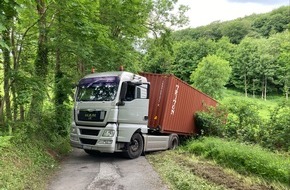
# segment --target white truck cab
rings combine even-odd
[[[119,152],[124,152],[130,158],[136,158],[140,156],[142,152],[156,150],[165,150],[174,147],[178,144],[178,137],[176,134],[160,135],[148,135],[148,119],[149,95],[150,85],[145,77],[128,72],[122,71],[116,72],[109,72],[89,74],[80,80],[77,86],[75,96],[75,100],[73,112],[73,118],[70,136],[70,142],[73,147],[84,149],[89,154],[93,154],[96,152],[104,152],[108,153]]]

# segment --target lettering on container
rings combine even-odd
[[[171,115],[174,115],[176,105],[178,93],[179,87],[178,83],[175,87],[174,98],[172,102],[171,113]]]
[[[164,85],[164,81],[162,81],[159,95],[158,100],[158,108],[160,105],[160,103],[162,96]]]

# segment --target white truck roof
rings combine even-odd
[[[122,71],[109,71],[111,72],[107,72],[95,73],[89,74],[82,78],[89,78],[98,77],[115,76],[119,76],[121,81],[133,81],[138,82],[147,83],[147,79],[144,77],[130,72]]]

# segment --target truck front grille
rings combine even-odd
[[[78,120],[81,121],[92,121],[103,122],[105,118],[106,114],[106,111],[93,111],[83,110],[79,110],[79,112],[77,116]]]
[[[91,139],[80,138],[81,143],[84,144],[95,145],[97,142],[97,140]]]
[[[99,130],[95,130],[85,129],[80,129],[80,133],[83,135],[89,135],[98,136],[99,132]]]

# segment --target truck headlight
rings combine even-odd
[[[74,127],[71,128],[71,133],[76,134],[77,134],[77,129]]]
[[[113,142],[113,140],[99,140],[98,143],[101,144],[112,144]]]
[[[115,130],[106,129],[106,131],[105,129],[102,136],[105,137],[113,137],[115,133]]]
[[[70,136],[70,139],[73,141],[79,141],[77,136]]]

